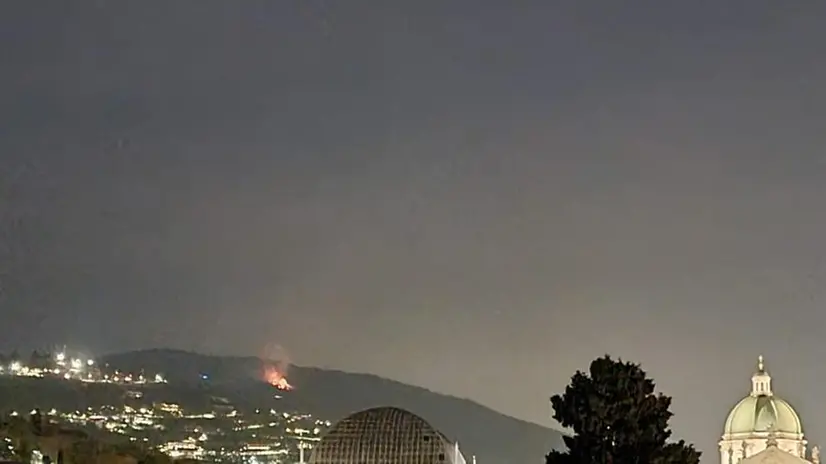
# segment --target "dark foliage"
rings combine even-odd
[[[564,438],[568,451],[552,451],[546,458],[546,464],[699,464],[700,453],[683,441],[668,443],[671,433],[667,424],[672,415],[670,411],[671,398],[654,392],[655,384],[637,364],[612,360],[608,355],[592,361],[588,374],[577,371],[563,395],[555,395],[551,399],[555,419],[575,434]]]
[[[43,417],[39,409],[34,409],[30,416],[30,421],[32,432],[36,435],[41,435],[43,431]]]
[[[51,353],[46,351],[42,352],[37,350],[33,350],[29,358],[27,365],[29,368],[38,369],[44,370],[53,368],[55,364]]]

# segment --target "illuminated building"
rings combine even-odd
[[[789,452],[778,447],[778,442],[775,438],[771,437],[766,440],[765,446],[763,450],[747,458],[740,461],[740,464],[813,464],[819,464],[819,457],[816,450],[812,462],[808,461],[803,458]]]
[[[159,450],[175,459],[179,459],[183,458],[190,459],[199,459],[204,457],[205,453],[198,440],[191,438],[185,440],[176,442],[169,442],[162,446]]]
[[[752,378],[752,391],[735,405],[727,417],[719,446],[721,464],[734,464],[807,463],[806,456],[807,441],[804,437],[802,423],[799,416],[789,403],[777,396],[772,389],[771,377],[765,368],[762,356],[759,356],[757,369]],[[819,451],[816,446],[812,451],[812,462],[819,463]]]
[[[453,443],[423,419],[407,411],[392,407],[379,407],[358,412],[341,420],[328,431],[314,447],[309,462],[311,464],[465,464],[464,458],[460,452],[457,443]]]

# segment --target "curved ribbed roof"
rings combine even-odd
[[[455,447],[442,434],[420,417],[408,411],[393,407],[380,407],[357,412],[343,419],[331,428],[314,447],[309,462],[313,464],[464,464],[464,459]]]

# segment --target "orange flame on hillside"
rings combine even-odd
[[[265,346],[260,358],[262,365],[263,380],[278,389],[284,391],[289,391],[295,388],[288,382],[286,377],[290,366],[290,359],[288,354],[282,346],[274,343],[270,343]]]
[[[264,380],[268,383],[280,390],[284,391],[288,391],[293,390],[294,387],[289,383],[284,375],[275,368],[271,366],[266,366],[264,370]]]

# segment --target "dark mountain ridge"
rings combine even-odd
[[[470,400],[450,396],[368,374],[360,374],[312,367],[290,366],[287,379],[297,388],[284,394],[279,406],[309,413],[334,422],[356,411],[377,406],[397,406],[419,415],[450,438],[458,441],[467,459],[476,454],[480,464],[495,463],[541,463],[550,449],[562,446],[561,432],[505,415]],[[261,381],[265,363],[254,357],[229,357],[204,355],[177,350],[155,349],[109,355],[99,361],[129,372],[163,373],[169,381],[169,385],[181,388],[208,388],[214,394],[228,398],[241,410],[255,409],[272,401],[273,388]]]

